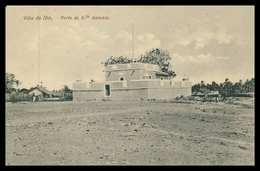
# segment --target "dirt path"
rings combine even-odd
[[[47,117],[37,116],[33,117],[29,120],[21,120],[11,121],[7,122],[7,125],[10,126],[21,126],[21,125],[37,123],[42,122],[47,122],[52,121],[59,120],[67,118],[73,119],[81,117],[85,117],[98,116],[103,115],[110,116],[123,113],[127,113],[132,112],[139,111],[146,108],[147,107],[139,107],[137,108],[136,108],[125,110],[112,111],[106,112],[99,112],[91,113],[81,114],[77,114],[69,116],[58,116],[52,115]],[[11,123],[12,121],[12,125]]]
[[[204,105],[193,104],[138,102],[97,102],[73,103],[64,102],[60,103],[49,103],[37,104],[33,103],[23,104],[8,104],[6,110],[6,165],[18,165],[22,164],[39,165],[143,165],[201,165],[254,164],[254,109],[233,105],[204,104]]]

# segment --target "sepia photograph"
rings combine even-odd
[[[5,165],[46,165],[73,166],[86,165],[119,166],[144,165],[148,166],[227,165],[255,165],[255,22],[255,6],[249,6],[105,6],[10,6],[5,8],[5,137]]]

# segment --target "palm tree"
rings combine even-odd
[[[219,85],[214,81],[212,81],[211,91],[212,89],[212,91],[216,91],[219,90]]]
[[[205,82],[202,80],[201,83],[201,88],[206,88]]]
[[[249,81],[250,90],[248,91],[253,92],[254,92],[255,83],[255,79],[253,78]]]
[[[241,78],[239,81],[239,85],[242,86],[243,82]]]
[[[241,78],[238,83],[239,94],[240,93],[244,92],[243,91],[243,82]]]
[[[23,82],[18,81],[20,80],[15,80],[15,82],[17,86],[17,93],[18,91],[18,85],[19,85]]]
[[[248,93],[249,91],[249,79],[247,79],[243,86],[244,88],[245,93]]]
[[[236,82],[232,87],[232,94],[239,94],[240,93],[240,89],[239,82]]]
[[[66,93],[71,93],[71,91],[67,85],[63,85],[63,89],[62,87],[61,92]]]
[[[229,78],[227,78],[226,77],[225,82],[228,82],[229,80]]]

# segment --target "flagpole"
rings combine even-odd
[[[134,23],[132,21],[132,62],[134,59]]]

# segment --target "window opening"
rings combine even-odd
[[[119,81],[120,79],[120,81],[124,81],[124,77],[120,77]]]
[[[143,79],[151,79],[151,76],[147,73],[145,73],[143,77]]]

